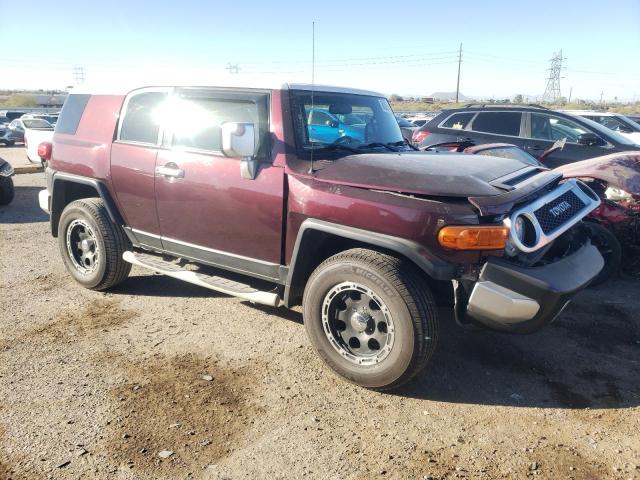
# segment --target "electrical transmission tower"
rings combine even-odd
[[[563,57],[561,49],[560,51],[554,54],[550,61],[551,65],[549,69],[549,76],[547,79],[547,84],[542,98],[543,102],[549,102],[553,103],[557,101],[561,98],[561,92],[560,83],[562,67],[562,62],[567,59]]]
[[[80,66],[76,66],[72,68],[72,76],[75,83],[77,85],[84,83],[85,79],[85,74],[84,67]]]
[[[240,69],[238,64],[235,64],[227,63],[227,66],[224,68],[231,74],[238,74]]]

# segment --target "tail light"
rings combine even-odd
[[[44,160],[49,161],[51,160],[52,152],[52,143],[50,142],[43,142],[38,145],[37,153],[39,158],[40,158]]]
[[[414,144],[418,144],[422,142],[430,133],[430,132],[422,130],[417,130],[413,133],[412,137],[412,141]]]

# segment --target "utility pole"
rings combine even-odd
[[[571,85],[569,95],[567,103],[570,103],[571,102],[572,92],[572,87]]]
[[[602,90],[600,97],[600,102],[601,106],[603,103],[603,99],[604,93]]]
[[[462,52],[462,44],[461,42],[459,49],[458,69],[457,76],[456,98],[456,103],[460,102],[459,101],[459,97],[460,77],[461,66]]]

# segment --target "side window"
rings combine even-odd
[[[158,112],[161,105],[167,98],[167,92],[144,92],[133,95],[129,98],[126,109],[123,114],[122,122],[120,130],[119,140],[126,141],[154,144],[158,144],[159,129],[160,125]]]
[[[466,127],[475,114],[475,112],[466,112],[462,113],[457,113],[449,117],[441,126],[443,128],[462,129],[466,128]]]
[[[86,106],[90,98],[90,95],[84,94],[72,94],[67,97],[64,103],[61,113],[55,127],[56,133],[71,134],[75,134]]]
[[[267,138],[269,129],[268,120],[268,103],[266,94],[228,95],[197,91],[192,92],[188,91],[180,92],[171,101],[171,118],[165,119],[165,124],[172,134],[172,147],[203,150],[217,152],[221,151],[221,124],[228,122],[240,122],[253,123],[256,128],[258,157],[265,157]]]
[[[549,140],[553,141],[565,138],[570,142],[577,143],[579,135],[586,133],[591,133],[587,129],[576,123],[567,119],[546,114],[531,113],[531,137],[536,139]]]
[[[474,120],[471,128],[474,131],[495,134],[513,136],[519,136],[522,114],[519,112],[481,112]]]

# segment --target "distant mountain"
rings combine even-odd
[[[455,101],[456,97],[456,92],[435,92],[428,96],[433,98],[437,101]],[[459,98],[460,101],[469,100],[470,98],[460,93]]]

